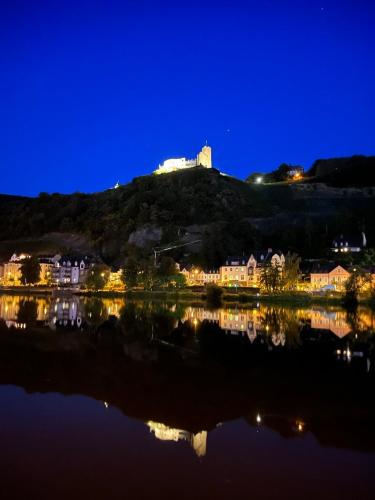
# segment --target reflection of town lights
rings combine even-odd
[[[261,417],[259,413],[256,415],[256,421],[259,425],[261,422]]]
[[[105,401],[104,400],[104,405],[107,410],[109,406],[107,402]]]
[[[266,325],[266,331],[269,331],[269,327],[270,326]]]

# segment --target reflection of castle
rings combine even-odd
[[[188,431],[169,427],[162,423],[152,421],[148,421],[147,424],[150,430],[154,434],[157,439],[164,441],[173,441],[177,442],[182,440],[186,441],[191,445],[198,457],[206,456],[207,436],[207,431],[202,431],[198,433],[194,434]]]

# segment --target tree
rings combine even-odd
[[[95,291],[103,289],[108,281],[110,273],[110,269],[106,265],[102,264],[95,264],[89,271],[86,281],[86,287],[91,290],[95,290]]]
[[[122,280],[124,284],[127,288],[132,288],[138,285],[138,275],[140,271],[140,267],[138,263],[135,259],[131,258],[128,258],[126,263],[122,270]]]
[[[157,272],[153,262],[149,261],[143,261],[140,266],[140,270],[138,276],[138,283],[146,290],[152,290],[157,283],[158,279],[157,278]]]
[[[167,256],[163,256],[160,261],[160,263],[158,269],[158,274],[161,276],[168,276],[177,274],[178,270],[175,262],[172,258]]]
[[[282,281],[281,285],[283,290],[292,290],[296,289],[296,288],[300,274],[300,270],[299,268],[301,259],[296,253],[292,253],[288,252],[285,257],[285,262],[284,267],[282,273]]]
[[[170,288],[183,288],[186,284],[186,279],[184,275],[180,273],[174,260],[170,257],[164,256],[161,260],[159,266],[156,271],[155,282],[154,284],[161,286],[166,286]]]
[[[186,287],[186,277],[181,273],[176,273],[178,274],[168,276],[168,285],[177,288],[182,288]]]
[[[350,305],[351,304],[357,304],[359,294],[367,288],[370,288],[372,283],[371,276],[370,274],[361,268],[359,268],[353,271],[345,283],[345,302]]]
[[[260,285],[261,289],[269,293],[273,293],[280,290],[282,285],[282,271],[280,267],[270,264],[263,266],[261,271],[260,278]]]
[[[37,283],[40,279],[41,267],[38,261],[37,257],[32,256],[23,260],[21,266],[20,270],[21,274],[21,283],[25,285],[28,284],[33,284]]]
[[[363,268],[370,267],[374,267],[375,265],[375,249],[371,248],[367,248],[369,249],[364,250],[361,260],[361,266],[365,267]]]

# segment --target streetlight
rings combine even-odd
[[[262,183],[263,179],[263,178],[262,176],[258,176],[256,179],[256,183],[258,184]]]

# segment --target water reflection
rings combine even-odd
[[[159,422],[148,421],[147,425],[156,438],[163,441],[172,441],[176,442],[181,441],[187,441],[191,446],[195,452],[198,457],[202,457],[206,455],[207,447],[207,431],[202,431],[194,434],[194,433],[184,430],[173,428]]]
[[[228,435],[221,452],[224,457],[229,447],[240,448],[244,436],[256,435],[259,450],[272,448],[280,437],[293,444],[284,444],[288,451],[298,441],[306,456],[310,456],[307,441],[318,443],[319,449],[358,450],[375,455],[375,405],[373,395],[374,375],[374,313],[366,308],[348,312],[337,307],[292,308],[257,304],[253,307],[210,309],[177,303],[127,302],[121,299],[103,299],[72,296],[2,296],[0,302],[0,385],[23,387],[28,395],[64,394],[68,402],[78,394],[86,396],[116,428],[121,418],[130,417],[140,424],[139,443],[152,443],[156,463],[165,451],[173,447],[201,466],[218,457],[217,438],[224,429],[233,426],[236,431]],[[256,459],[251,453],[253,442],[240,457],[233,453],[244,471],[254,466]],[[80,431],[95,425],[95,418],[86,417],[84,425],[79,419],[82,406],[74,408]],[[105,427],[102,421],[94,434],[88,431],[88,440],[95,439]],[[127,442],[120,432],[114,443]],[[90,442],[83,442],[82,449],[90,449]],[[81,462],[91,459],[88,452]]]
[[[263,346],[269,350],[280,348],[297,348],[309,341],[330,341],[338,359],[344,359],[350,362],[354,356],[366,359],[367,371],[371,366],[371,360],[367,356],[371,349],[366,349],[366,345],[372,345],[372,334],[375,328],[375,320],[373,310],[363,307],[355,311],[347,311],[338,307],[282,307],[257,304],[248,308],[230,308],[210,309],[171,303],[127,302],[120,298],[114,299],[106,299],[72,296],[32,296],[0,295],[0,319],[4,320],[7,328],[19,330],[34,328],[55,330],[99,332],[109,328],[115,329],[128,339],[126,350],[136,356],[136,347],[140,340],[174,346],[187,353],[205,349],[209,343],[208,349],[212,349],[212,343],[219,344],[224,342],[221,336],[238,337],[242,347],[247,345]],[[345,341],[345,344],[332,342],[332,336],[338,340]]]
[[[64,297],[37,297],[0,295],[0,317],[6,321],[7,326],[26,327],[45,324],[54,329],[59,326],[80,327],[85,323],[95,326],[105,321],[111,316],[118,318],[128,316],[130,321],[138,320],[141,314],[160,312],[173,318],[177,321],[190,321],[195,328],[204,321],[216,324],[228,334],[246,336],[252,343],[259,334],[271,333],[275,345],[285,345],[287,331],[289,336],[293,330],[299,331],[303,325],[307,325],[313,330],[325,330],[333,333],[341,339],[354,331],[375,331],[375,315],[370,309],[361,308],[353,314],[338,307],[328,307],[292,308],[260,305],[250,308],[231,308],[211,309],[173,304],[133,303],[125,303],[123,299],[81,298],[73,295]]]

